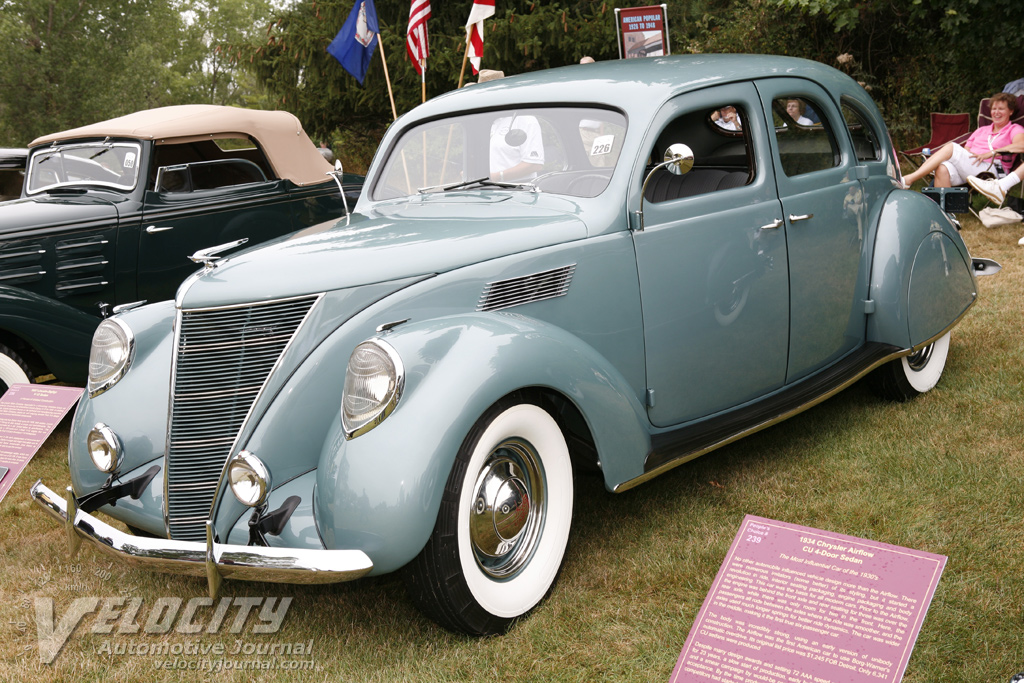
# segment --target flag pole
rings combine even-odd
[[[380,34],[378,34],[378,47],[379,45],[387,85],[390,102],[393,114],[393,119],[397,121],[397,112],[393,95],[391,83],[387,67],[384,51],[382,38]]]
[[[470,35],[467,30],[467,36],[465,48],[464,52],[464,56],[460,72],[460,76],[458,86],[460,90],[463,86],[463,82],[465,71],[466,66],[468,59],[468,52],[470,39]]]
[[[425,73],[426,69],[425,60],[420,59],[421,75],[421,102],[425,103],[426,99],[425,78]]]

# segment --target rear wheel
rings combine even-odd
[[[951,333],[946,333],[936,341],[912,354],[890,362],[874,371],[871,376],[871,384],[875,391],[885,398],[900,401],[906,401],[932,389],[940,379],[947,359]]]
[[[463,443],[446,485],[435,528],[425,548],[411,564],[408,572],[409,592],[423,611],[447,628],[472,635],[487,635],[505,632],[515,619],[532,610],[548,593],[558,577],[567,545],[573,509],[573,473],[566,441],[556,421],[542,408],[534,404],[501,402],[481,417]]]
[[[0,394],[6,393],[10,386],[17,383],[30,383],[32,379],[32,375],[28,366],[20,356],[7,346],[0,344]]]

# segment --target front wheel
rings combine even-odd
[[[567,546],[573,508],[573,472],[566,441],[556,421],[542,408],[534,404],[500,402],[480,419],[463,442],[447,482],[436,524],[428,543],[408,569],[408,590],[422,610],[446,628],[476,636],[503,633],[515,619],[532,610],[548,593],[557,579]]]
[[[883,365],[871,374],[871,384],[875,391],[885,398],[900,401],[907,401],[934,388],[941,377],[947,358],[951,334],[947,333],[934,342],[914,353]]]

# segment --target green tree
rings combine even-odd
[[[175,102],[181,77],[166,65],[173,63],[181,26],[181,16],[167,0],[3,0],[0,15],[0,92],[0,135],[6,144],[23,145],[38,135],[145,108]]]

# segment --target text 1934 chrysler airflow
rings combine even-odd
[[[206,105],[185,105],[148,110],[39,138],[31,144],[20,198],[0,205],[0,394],[12,383],[50,374],[65,382],[85,382],[91,337],[100,321],[116,307],[143,300],[158,301],[172,297],[182,281],[198,267],[188,258],[200,250],[242,239],[252,245],[346,213],[338,185],[327,174],[333,172],[291,113]],[[350,175],[346,180],[357,189],[362,178]]]
[[[935,386],[945,363],[951,329],[977,299],[972,260],[953,222],[930,199],[898,188],[896,160],[880,114],[861,86],[833,69],[803,60],[732,55],[657,58],[574,66],[477,85],[436,98],[401,118],[384,137],[352,217],[226,259],[187,279],[174,301],[139,308],[105,320],[94,337],[89,393],[77,409],[70,445],[71,489],[65,498],[37,482],[33,497],[67,527],[73,547],[85,539],[104,551],[147,568],[205,575],[214,594],[224,578],[329,583],[406,568],[411,596],[427,613],[449,628],[476,634],[499,632],[543,600],[560,570],[572,520],[574,471],[596,466],[610,491],[626,490],[696,456],[793,415],[871,372],[884,393],[903,400]],[[139,535],[129,536],[100,521],[94,510],[121,520]],[[813,112],[816,121],[786,112],[791,99]]]

